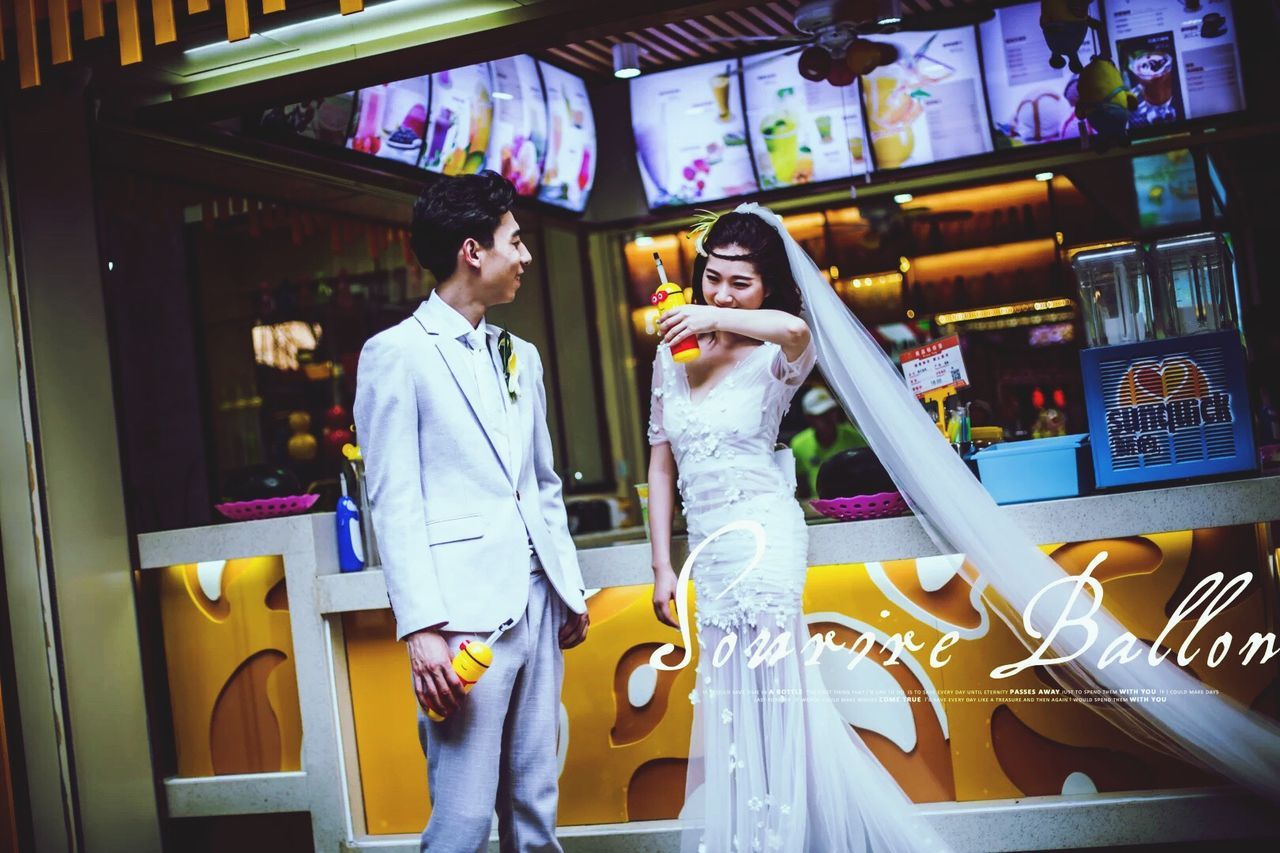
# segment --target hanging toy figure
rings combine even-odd
[[[1090,126],[1097,136],[1098,151],[1104,151],[1113,144],[1127,145],[1129,141],[1127,133],[1131,111],[1137,108],[1138,102],[1136,96],[1126,88],[1118,68],[1107,57],[1095,56],[1079,77],[1076,116]],[[1081,138],[1088,135],[1082,131]]]
[[[514,619],[508,619],[484,641],[465,641],[461,644],[458,654],[453,658],[452,665],[454,671],[462,682],[464,691],[469,693],[475,684],[488,670],[494,659],[492,647],[499,637],[514,624]],[[433,710],[428,710],[428,717],[435,722],[442,722],[446,717]]]
[[[1068,65],[1073,73],[1080,74],[1085,69],[1078,56],[1078,52],[1088,34],[1090,28],[1101,29],[1102,23],[1089,15],[1090,0],[1041,0],[1041,12],[1040,25],[1051,54],[1050,65],[1057,70]]]

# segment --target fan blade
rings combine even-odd
[[[993,19],[995,12],[990,8],[955,8],[904,17],[901,22],[884,28],[883,32],[899,31],[920,32],[929,32],[977,25]]]
[[[748,62],[744,58],[743,73],[765,64],[775,61],[780,58],[797,54],[806,49],[806,44],[802,43],[788,50],[782,54],[772,55],[765,59],[758,59],[753,62]]]
[[[718,38],[703,37],[698,40],[705,43],[725,43],[729,44],[759,42],[771,42],[780,44],[806,43],[812,41],[812,37],[802,36],[742,36]]]

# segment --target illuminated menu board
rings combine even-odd
[[[486,165],[512,182],[518,195],[533,196],[538,189],[546,147],[547,131],[547,105],[536,61],[526,54],[491,62],[493,114]]]
[[[864,174],[868,171],[860,101],[854,86],[834,87],[824,81],[813,83],[800,76],[795,52],[784,50],[743,60],[743,83],[747,106],[747,122],[762,190],[817,181],[836,180]]]
[[[347,144],[349,148],[379,157],[417,165],[422,155],[429,94],[429,77],[422,76],[361,89],[357,94],[356,122]]]
[[[1158,154],[1135,157],[1131,160],[1140,224],[1144,228],[1197,222],[1202,218],[1199,189],[1194,160],[1190,151],[1179,149]]]
[[[1051,54],[1040,26],[1041,5],[1037,1],[1021,5],[997,9],[992,19],[981,24],[981,31],[986,87],[997,145],[1001,147],[1032,145],[1078,137],[1078,123],[1074,115],[1073,90],[1076,75],[1067,67],[1056,69],[1050,65]],[[1097,31],[1089,27],[1077,55],[1084,66],[1101,51]],[[1092,2],[1089,8],[1089,16],[1100,20],[1099,4]]]
[[[900,55],[897,62],[884,66],[861,78],[876,168],[890,169],[920,165],[992,151],[975,27],[965,27],[933,32],[904,32],[872,39],[897,45]]]
[[[288,132],[329,144],[343,146],[347,141],[357,93],[347,92],[324,98],[307,100],[266,110],[261,117],[260,126],[266,130]]]
[[[477,173],[485,166],[494,114],[493,85],[489,63],[484,63],[431,74],[431,106],[426,139],[426,152],[421,164],[423,168],[448,175]]]
[[[642,181],[650,207],[675,206],[707,202],[757,191],[758,187],[746,138],[746,122],[741,108],[739,62],[736,58],[634,77],[630,85],[632,121]]]
[[[538,196],[540,200],[578,212],[584,211],[593,182],[597,159],[597,143],[593,114],[585,83],[581,78],[546,63],[539,62],[546,93],[549,128],[546,155]]]
[[[1233,14],[1230,0],[1106,0],[1106,23],[1117,65],[1140,103],[1130,118],[1132,126],[1144,127],[1244,110],[1245,104]]]

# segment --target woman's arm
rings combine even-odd
[[[675,496],[676,466],[670,443],[664,442],[652,445],[648,473],[648,512],[654,576],[654,613],[661,622],[675,628],[680,628],[670,608],[675,599],[677,577],[671,562],[671,538]]]
[[[810,340],[810,330],[801,318],[783,311],[771,309],[738,309],[699,305],[688,305],[666,311],[658,322],[667,344],[673,345],[692,335],[723,331],[779,344],[789,361],[795,361],[808,347]]]

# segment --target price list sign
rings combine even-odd
[[[937,391],[965,388],[970,384],[962,357],[958,335],[953,335],[925,345],[904,351],[900,355],[900,360],[908,386],[915,395],[922,398]]]

